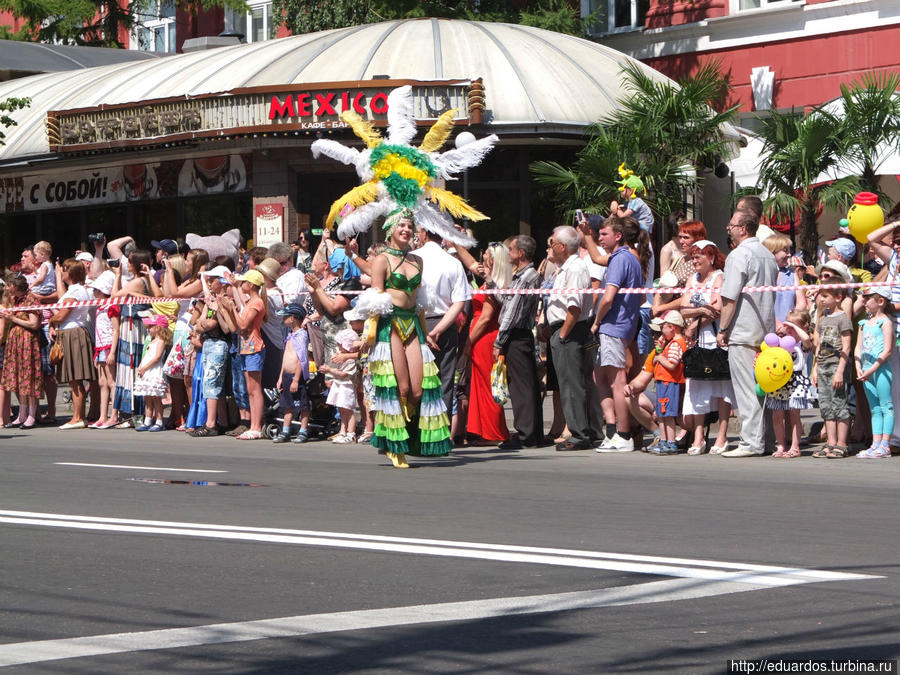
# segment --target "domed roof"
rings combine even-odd
[[[623,91],[620,85],[622,65],[634,59],[586,39],[520,25],[430,18],[389,21],[143,61],[105,66],[70,72],[41,74],[0,84],[0,100],[10,96],[32,98],[31,107],[13,114],[19,125],[7,130],[6,146],[0,146],[0,164],[49,153],[44,124],[47,110],[62,110],[231,91],[238,88],[313,83],[361,81],[384,77],[417,81],[483,78],[486,98],[486,125],[496,132],[529,126],[535,131],[578,131],[610,112]],[[653,79],[665,80],[664,76],[640,64]]]

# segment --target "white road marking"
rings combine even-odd
[[[144,470],[163,471],[190,472],[203,473],[228,473],[228,471],[222,470],[200,469],[169,468],[163,467],[140,466],[122,465],[97,464],[87,463],[62,462],[55,462],[54,465],[105,468],[130,469]]]
[[[159,535],[168,535],[330,547],[523,563],[544,564],[717,581],[747,583],[771,587],[826,581],[844,581],[877,578],[867,575],[839,572],[749,564],[561,549],[354,534],[273,528],[261,528],[181,522],[140,520],[0,510],[0,523],[100,531],[109,531]]]
[[[307,615],[190,627],[5,644],[0,644],[0,667],[72,658],[95,656],[136,651],[170,649],[337,632],[440,622],[481,620],[490,618],[692,599],[762,589],[763,585],[683,579],[666,580],[597,590],[378,609]]]

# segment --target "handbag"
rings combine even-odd
[[[492,398],[498,405],[503,406],[509,398],[509,394],[507,376],[507,368],[505,362],[504,357],[500,356],[491,369],[491,373],[490,377]]]
[[[58,339],[51,346],[49,354],[49,363],[54,366],[55,366],[61,363],[64,357],[64,351],[61,343]]]
[[[731,378],[727,350],[718,347],[712,348],[702,348],[698,346],[694,346],[684,352],[682,359],[684,366],[683,374],[685,378],[701,380],[725,380]],[[698,319],[698,329],[700,323]]]
[[[728,358],[728,352],[724,349],[718,347],[710,349],[695,346],[685,351],[683,356],[684,372],[684,378],[703,380],[722,380],[731,379]]]

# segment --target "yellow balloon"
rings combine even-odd
[[[755,373],[758,384],[764,392],[771,393],[784,386],[790,379],[793,373],[793,360],[791,354],[781,347],[770,347],[764,351],[760,352],[755,365]]]
[[[760,344],[760,350],[763,351],[764,351],[770,348],[768,344],[764,341]]]
[[[862,192],[857,195],[854,204],[850,207],[847,217],[849,233],[858,241],[863,244],[867,243],[867,238],[870,233],[884,225],[884,213],[877,201],[877,194]]]

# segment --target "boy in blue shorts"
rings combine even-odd
[[[305,443],[308,438],[308,427],[310,412],[310,405],[306,383],[309,379],[309,335],[303,324],[307,313],[300,303],[291,303],[276,311],[277,315],[284,318],[284,323],[290,332],[285,342],[282,359],[281,393],[279,403],[283,418],[281,433],[272,440],[276,443],[284,443],[292,440],[296,443]],[[299,413],[301,428],[294,439],[290,438],[291,424],[296,413]]]
[[[657,447],[653,450],[654,454],[675,454],[679,452],[676,441],[676,422],[680,412],[681,387],[685,383],[682,358],[687,348],[683,333],[685,322],[678,310],[669,310],[662,318],[662,326],[663,342],[657,346],[653,360],[656,385],[656,414],[659,419],[660,433],[660,441]]]

